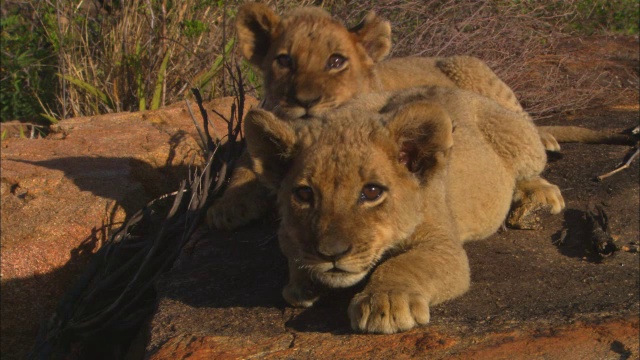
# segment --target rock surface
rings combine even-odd
[[[2,317],[1,336],[3,358],[24,358],[35,339],[40,323],[50,315],[62,295],[93,253],[107,237],[110,230],[153,198],[177,189],[179,182],[187,176],[189,165],[202,162],[196,129],[184,103],[163,109],[137,113],[123,113],[72,119],[61,121],[47,138],[34,140],[9,138],[2,141],[1,183],[2,223],[1,245],[2,249],[1,278]],[[233,98],[222,98],[205,105],[208,110],[214,109],[228,118]],[[213,131],[217,134],[226,134],[226,124],[209,111],[209,117],[214,123]],[[196,105],[191,103],[196,119],[201,119]],[[255,99],[248,99],[249,104],[256,104]]]

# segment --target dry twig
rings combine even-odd
[[[598,176],[597,175],[597,180],[600,181],[617,173],[624,170],[629,168],[632,161],[638,156],[640,152],[640,148],[636,147],[635,147],[630,151],[629,151],[625,157],[625,160],[620,164],[619,164],[617,168],[605,174]]]
[[[617,173],[629,168],[632,162],[640,153],[640,144],[637,143],[633,148],[628,151],[621,163],[619,163],[615,169],[605,174],[596,177],[596,180],[601,181]],[[630,131],[631,135],[637,138],[640,134],[640,126],[637,126]]]
[[[221,148],[219,141],[215,145],[208,131],[209,121],[198,90],[193,89],[203,118],[206,139],[204,153],[207,160],[203,169],[197,170],[181,183],[179,190],[154,200],[135,214],[118,230],[113,234],[102,248],[94,255],[90,264],[72,289],[65,295],[51,319],[44,325],[28,358],[33,359],[67,358],[69,345],[80,349],[81,353],[97,343],[111,351],[119,343],[124,351],[142,323],[154,310],[156,302],[155,281],[170,268],[179,255],[184,245],[202,221],[206,210],[217,193],[221,190],[233,163],[242,150],[239,136],[244,104],[244,90],[240,74],[234,78],[236,98],[230,119],[225,119],[229,124],[228,144]]]

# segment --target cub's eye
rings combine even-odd
[[[285,68],[291,69],[293,66],[293,60],[290,55],[284,54],[280,54],[282,55],[278,55],[275,59],[276,62],[280,67]]]
[[[384,193],[384,189],[380,186],[372,184],[368,184],[364,186],[363,187],[361,192],[360,199],[363,201],[374,201],[378,199]]]
[[[314,198],[314,196],[312,188],[307,186],[303,186],[296,188],[294,191],[294,195],[297,200],[303,203],[312,203]]]
[[[348,59],[341,55],[337,54],[332,54],[329,58],[327,62],[326,67],[328,70],[333,69],[339,69],[343,67],[347,61],[347,60]]]

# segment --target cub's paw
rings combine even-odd
[[[529,202],[538,204],[548,207],[551,214],[559,214],[565,207],[565,203],[559,187],[552,184],[540,178],[541,182],[527,193],[526,197]]]
[[[295,307],[299,307],[306,308],[311,307],[319,298],[317,292],[312,289],[298,285],[289,283],[283,290],[282,293],[283,298],[291,305]]]
[[[266,190],[262,193],[255,191],[248,191],[244,193],[238,189],[228,189],[221,198],[217,199],[207,211],[207,224],[212,228],[232,230],[248,224],[252,221],[260,218],[266,214],[269,204]]]
[[[541,212],[548,211],[552,214],[559,214],[565,207],[565,203],[563,197],[559,188],[543,179],[538,177],[530,180],[523,180],[517,183],[516,193],[514,199],[514,205],[507,219],[507,224],[514,228],[525,229],[537,229],[541,228],[539,216]]]
[[[553,152],[560,152],[561,148],[555,137],[551,134],[547,132],[540,129],[538,129],[538,134],[539,132],[540,139],[546,151]]]
[[[429,300],[417,293],[407,292],[399,290],[391,290],[371,293],[365,292],[360,293],[354,296],[349,306],[348,312],[351,323],[351,327],[355,330],[370,333],[380,333],[389,334],[408,330],[420,325],[427,324],[430,319]]]

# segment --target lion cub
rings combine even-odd
[[[276,112],[282,119],[294,119],[315,115],[334,108],[360,94],[374,92],[399,90],[417,86],[436,86],[453,87],[469,90],[489,98],[508,109],[519,112],[524,111],[512,90],[481,60],[471,56],[386,58],[391,48],[391,27],[389,22],[370,12],[359,25],[349,29],[323,9],[315,7],[305,7],[294,9],[280,17],[266,5],[255,3],[247,3],[240,7],[236,21],[236,26],[240,50],[243,56],[260,70],[264,77],[264,108]],[[543,143],[548,151],[560,151],[558,141],[566,142],[634,144],[631,138],[618,134],[611,134],[570,126],[537,127]]]
[[[248,148],[255,172],[261,181],[277,193],[277,204],[281,220],[279,235],[280,246],[289,263],[290,280],[283,291],[284,298],[294,306],[309,307],[319,298],[320,289],[349,287],[366,279],[364,290],[353,297],[348,312],[353,330],[375,333],[394,333],[429,323],[431,306],[461,295],[468,289],[470,279],[468,261],[462,246],[464,241],[486,238],[498,229],[510,208],[517,181],[543,181],[555,191],[547,201],[552,207],[561,207],[562,197],[558,189],[539,177],[546,163],[546,153],[534,125],[520,113],[507,110],[494,102],[470,92],[454,89],[428,87],[405,91],[394,95],[372,94],[333,111],[310,119],[287,122],[264,110],[252,110],[247,115],[245,129]]]
[[[359,25],[349,29],[323,9],[316,7],[303,7],[294,9],[280,17],[266,5],[258,3],[248,3],[240,7],[236,21],[236,26],[240,51],[244,58],[260,69],[264,77],[264,108],[276,112],[281,119],[295,119],[318,114],[334,108],[358,95],[373,92],[401,90],[417,86],[433,86],[454,87],[472,91],[492,99],[509,110],[521,112],[522,108],[513,91],[481,60],[472,56],[387,58],[391,48],[391,27],[389,22],[370,12]],[[560,149],[552,135],[542,139],[551,150]]]
[[[462,56],[443,58],[399,58],[382,61],[388,54],[391,46],[390,24],[371,13],[354,29],[348,29],[321,8],[307,7],[293,10],[282,19],[264,4],[250,3],[241,6],[236,22],[240,49],[244,57],[260,68],[264,76],[265,94],[263,106],[287,121],[321,115],[362,94],[428,85],[467,89],[492,99],[508,110],[521,113],[522,121],[530,122],[511,89],[495,75],[483,61],[472,57]],[[258,187],[245,155],[235,168],[229,185],[222,197],[208,210],[207,221],[211,227],[231,229],[244,225],[264,215],[271,203],[264,188]],[[524,182],[519,187],[521,196],[546,197],[547,184],[540,182]],[[525,227],[528,209],[521,208],[520,217],[509,223],[516,227]],[[558,150],[559,146],[553,137],[540,134],[547,148]],[[518,133],[509,132],[515,135],[507,141],[518,141]]]

